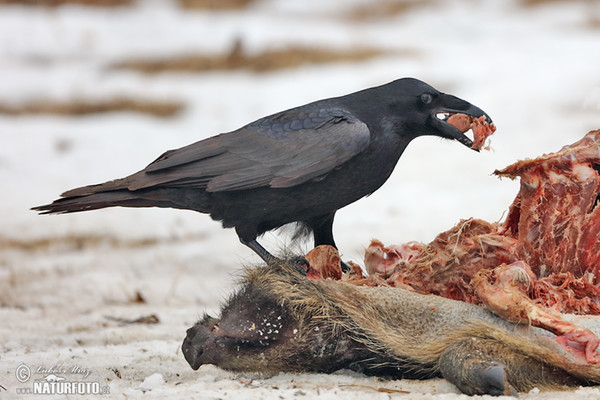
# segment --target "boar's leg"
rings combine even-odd
[[[444,378],[454,384],[463,392],[470,395],[488,394],[497,396],[502,395],[516,395],[517,391],[528,391],[535,387],[542,387],[546,389],[584,384],[560,368],[543,363],[526,355],[504,343],[491,339],[468,337],[460,340],[447,347],[440,357],[439,364],[440,372]]]
[[[481,348],[484,343],[481,339],[475,338],[465,338],[449,346],[442,354],[439,361],[439,365],[440,371],[443,377],[455,385],[464,393],[470,395],[479,395],[488,394],[497,396],[502,395],[516,395],[516,392],[508,381],[505,370],[506,366],[500,362],[493,359],[481,353]],[[485,346],[496,345],[497,343],[485,340]],[[490,348],[486,348],[486,353]]]

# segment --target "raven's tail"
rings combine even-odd
[[[84,211],[116,206],[124,206],[135,207],[135,203],[139,202],[139,195],[127,189],[127,178],[122,179],[118,179],[101,184],[91,185],[70,190],[61,194],[61,198],[49,204],[34,207],[31,209],[37,211],[41,214],[57,214]]]
[[[70,190],[62,194],[60,198],[49,204],[34,207],[31,209],[44,214],[58,214],[85,211],[117,206],[126,207],[157,207],[191,209],[205,213],[211,213],[210,196],[203,190],[193,190],[185,188],[177,188],[159,187],[135,190],[131,190],[127,188],[129,182],[127,178],[123,178],[101,184],[87,186]]]
[[[154,202],[139,197],[134,192],[130,192],[126,190],[119,191],[114,191],[104,192],[82,196],[76,196],[60,198],[49,204],[34,207],[31,209],[37,211],[41,214],[56,214],[78,212],[117,206],[130,207],[145,207],[160,206]]]

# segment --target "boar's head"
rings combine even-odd
[[[194,370],[205,364],[213,364],[231,370],[271,373],[282,371],[301,371],[332,372],[342,368],[348,368],[358,371],[396,374],[395,367],[385,373],[386,358],[369,350],[356,336],[356,332],[350,332],[344,326],[343,321],[345,317],[338,307],[329,307],[328,301],[322,295],[319,283],[306,279],[292,266],[261,268],[248,271],[242,288],[230,298],[222,309],[220,319],[206,315],[188,330],[182,346],[184,356]]]

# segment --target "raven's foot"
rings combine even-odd
[[[341,267],[342,273],[347,273],[351,271],[352,269],[352,267],[344,261],[340,260]]]
[[[303,256],[296,256],[294,257],[293,257],[289,260],[298,272],[304,276],[307,276],[308,272],[309,272],[311,267],[309,261]]]

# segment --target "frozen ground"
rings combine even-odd
[[[373,236],[387,243],[429,240],[461,219],[470,216],[499,221],[516,193],[517,183],[492,178],[489,173],[518,159],[552,151],[600,127],[600,6],[594,1],[555,1],[527,7],[517,1],[430,1],[401,13],[350,19],[351,11],[374,3],[367,1],[257,1],[245,11],[184,12],[168,1],[155,0],[117,9],[0,7],[0,104],[82,99],[109,99],[117,96],[182,101],[187,109],[175,118],[165,119],[128,113],[82,116],[0,116],[0,222],[0,398],[29,398],[16,389],[29,387],[52,366],[74,381],[73,366],[92,374],[84,380],[98,382],[116,398],[278,399],[283,398],[398,398],[406,396],[393,390],[405,390],[415,399],[462,399],[447,382],[377,381],[356,374],[255,376],[232,374],[207,365],[194,373],[185,362],[179,348],[186,331],[204,312],[214,313],[233,288],[242,267],[258,260],[238,242],[233,231],[224,231],[206,216],[183,211],[111,209],[66,216],[40,217],[27,209],[50,201],[66,189],[123,176],[143,167],[164,151],[237,127],[261,116],[316,99],[338,95],[411,75],[484,108],[495,120],[498,130],[492,141],[492,152],[474,153],[457,144],[421,137],[410,145],[390,180],[377,193],[339,212],[334,231],[345,258],[360,261],[365,247]],[[342,49],[371,46],[386,50],[383,56],[362,62],[312,65],[260,74],[245,71],[147,75],[108,68],[111,64],[131,58],[227,52],[239,37],[249,53],[295,45]],[[600,390],[591,388],[572,393],[531,393],[521,397],[529,399],[600,397]],[[265,235],[266,246],[274,250],[289,245],[285,232]],[[19,383],[15,373],[22,364],[31,368],[31,381]],[[155,314],[158,324],[129,324],[121,322]],[[375,387],[395,389],[378,393]]]

